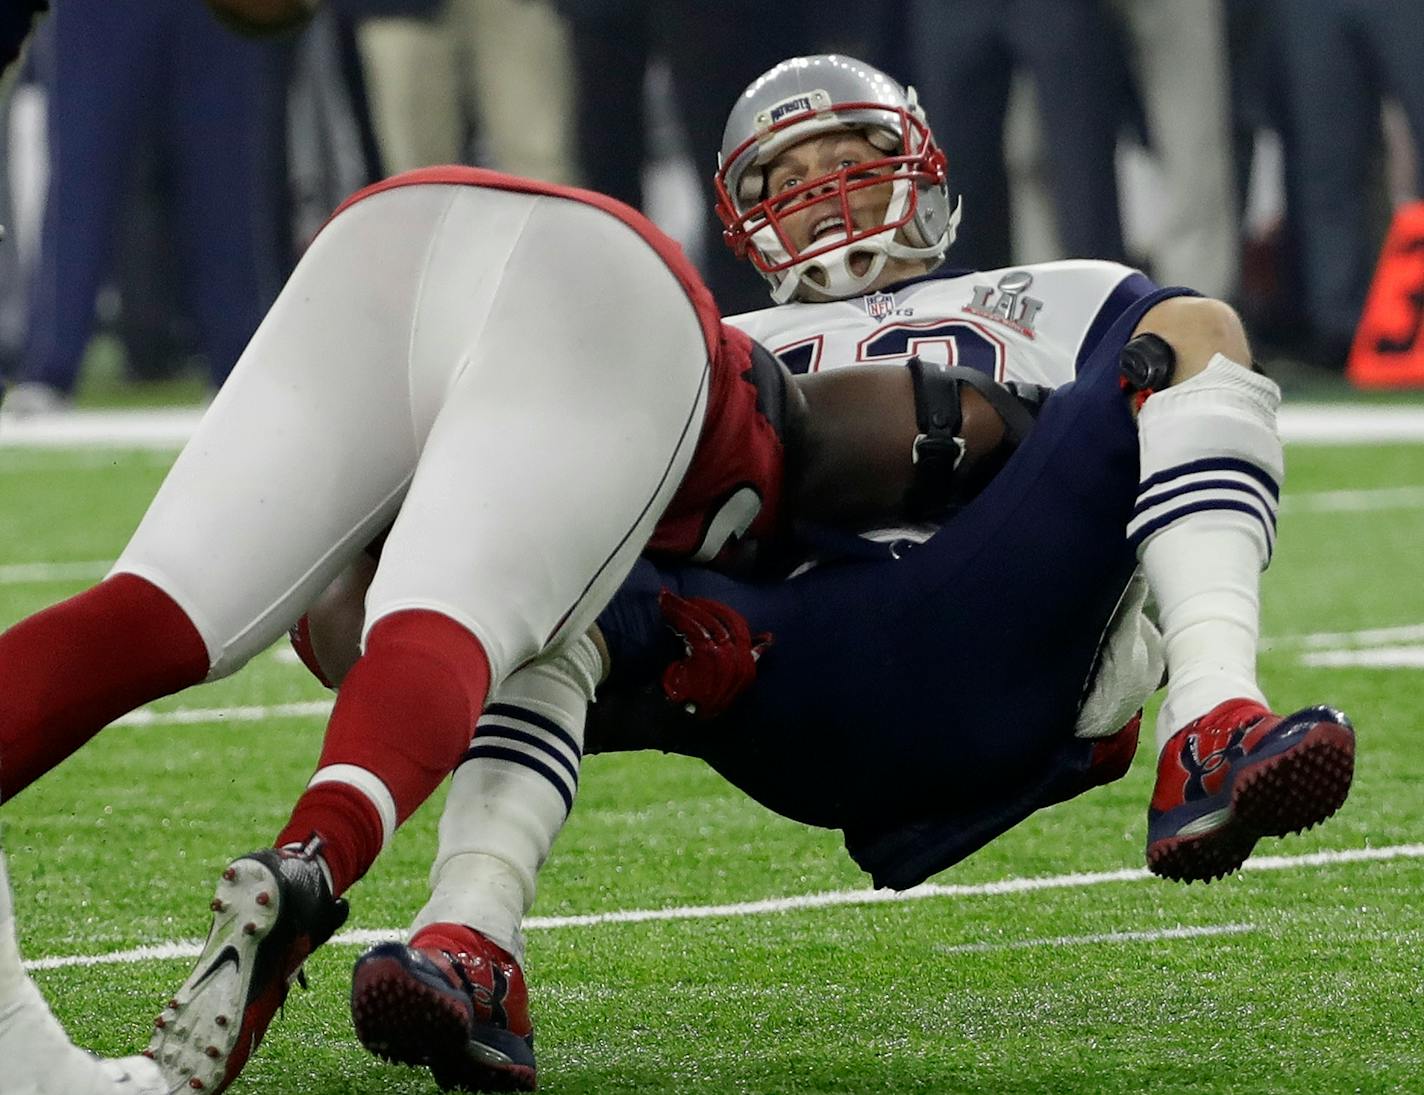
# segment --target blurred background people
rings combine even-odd
[[[1287,126],[1286,187],[1296,201],[1306,315],[1318,364],[1342,369],[1362,310],[1389,217],[1390,203],[1382,123],[1382,102],[1393,99],[1400,107],[1415,149],[1424,146],[1424,7],[1414,0],[1270,0],[1270,27],[1278,42],[1278,78],[1284,93]],[[1424,188],[1415,157],[1413,193],[1418,196]]]
[[[1231,146],[1231,107],[1226,45],[1226,15],[1222,0],[1114,0],[1115,13],[1126,30],[1128,67],[1137,87],[1144,114],[1146,145],[1153,169],[1149,179],[1150,224],[1142,256],[1150,273],[1162,284],[1188,284],[1209,296],[1230,300],[1237,297],[1241,242]]]
[[[34,17],[48,9],[48,0],[11,0],[0,12],[0,76],[6,75],[8,67],[20,57],[23,44],[29,35]]]
[[[699,189],[697,219],[702,224],[695,253],[708,284],[725,315],[767,306],[765,283],[721,244],[722,225],[715,215],[711,178],[717,166],[707,151],[721,148],[723,127],[729,107],[750,81],[782,59],[800,53],[843,52],[890,68],[885,56],[894,4],[876,0],[832,7],[809,0],[789,0],[773,5],[753,0],[555,0],[571,26],[576,81],[575,112],[576,146],[585,185],[639,208],[646,208],[645,166],[654,158],[652,107],[678,120]],[[673,102],[648,102],[649,74],[658,57],[666,64],[667,82],[654,81],[654,94],[670,97]]]
[[[135,152],[149,140],[167,165],[172,232],[167,238],[182,267],[185,296],[214,388],[224,379],[276,293],[282,273],[270,160],[281,85],[276,47],[237,39],[215,22],[209,10],[188,0],[63,0],[39,32],[52,40],[39,79],[45,100],[48,176],[42,226],[30,286],[19,381],[6,402],[10,413],[42,412],[70,401],[94,323],[96,298],[112,257],[117,222],[135,178]]]
[[[383,167],[388,174],[434,164],[483,162],[513,174],[566,184],[578,181],[571,136],[574,83],[568,28],[551,0],[361,0],[345,5],[362,13],[358,37]],[[483,154],[472,153],[471,138],[477,138]]]
[[[69,404],[96,319],[122,345],[126,376],[151,379],[205,361],[208,385],[221,383],[294,259],[344,196],[380,175],[443,162],[478,163],[545,180],[589,186],[641,208],[682,241],[728,315],[765,306],[765,284],[723,246],[710,186],[727,106],[753,76],[789,55],[837,51],[864,58],[915,85],[949,159],[950,181],[966,205],[951,265],[984,269],[1071,255],[1121,260],[1240,304],[1264,357],[1316,363],[1340,375],[1393,206],[1418,195],[1424,107],[1424,23],[1417,0],[872,0],[837,7],[809,0],[719,0],[127,0],[61,0],[33,48],[0,136],[0,214],[12,235],[0,255],[0,375],[21,379],[5,409],[26,412]],[[276,14],[280,38],[250,41],[231,32]]]
[[[1115,158],[1119,134],[1133,107],[1120,28],[1103,0],[910,0],[908,23],[910,50],[908,80],[914,84],[949,161],[950,185],[963,196],[964,216],[950,260],[954,265],[988,270],[1013,263],[1010,190],[1005,154],[1005,125],[1015,73],[1026,72],[1034,82],[1039,139],[1063,254],[1126,261]],[[1022,254],[1020,261],[1039,261],[1056,255]]]

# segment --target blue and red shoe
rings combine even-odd
[[[1147,858],[1151,872],[1174,881],[1210,881],[1239,869],[1262,836],[1282,836],[1308,829],[1331,816],[1343,805],[1352,782],[1356,734],[1347,716],[1331,707],[1313,706],[1282,718],[1252,700],[1235,699],[1223,703],[1175,733],[1163,748],[1149,814]]]
[[[477,1092],[533,1091],[538,1084],[527,990],[522,970],[512,955],[480,933],[462,925],[439,922],[417,932],[408,945],[394,942],[374,945],[355,962],[350,1010],[358,1038],[369,1051],[391,1062],[428,1067],[441,1089]]]

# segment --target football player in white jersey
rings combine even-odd
[[[1035,808],[1122,773],[1136,739],[1135,724],[1118,730],[1167,673],[1167,693],[1157,724],[1158,777],[1148,816],[1147,863],[1164,878],[1208,880],[1236,870],[1262,836],[1282,835],[1323,821],[1343,803],[1353,774],[1354,733],[1346,717],[1327,706],[1273,715],[1255,679],[1260,574],[1272,552],[1282,467],[1275,384],[1254,369],[1242,324],[1227,304],[1156,286],[1139,273],[1112,263],[1073,260],[988,272],[939,270],[960,215],[946,188],[947,165],[910,91],[850,57],[792,58],[752,84],[730,115],[717,179],[728,241],[766,276],[776,307],[729,320],[807,375],[914,359],[918,466],[941,471],[960,460],[958,404],[986,378],[1056,387],[1020,448],[972,504],[928,470],[916,496],[944,527],[911,551],[903,528],[879,556],[761,587],[691,570],[657,572],[642,590],[628,588],[600,620],[614,663],[644,660],[665,621],[688,637],[689,659],[656,655],[649,680],[673,723],[683,702],[714,696],[719,711],[757,680],[699,741],[684,723],[642,742],[704,756],[750,794],[791,817],[845,829],[851,852],[883,884],[910,885],[961,857]],[[604,659],[587,656],[510,678],[481,721],[445,808],[431,900],[416,920],[411,943],[377,946],[357,963],[352,1013],[364,1044],[388,1058],[429,1065],[443,1085],[532,1087],[535,1072],[519,933],[539,868],[573,800],[590,691]],[[844,440],[856,444],[854,424],[889,412],[872,403],[847,408],[811,376],[801,387],[814,411],[846,423]],[[731,687],[687,684],[729,650]],[[775,632],[776,644],[756,663],[760,630]],[[1148,587],[1157,603],[1155,626],[1141,612]],[[876,749],[864,749],[865,727],[876,728]]]

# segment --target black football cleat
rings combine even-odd
[[[155,1021],[155,1032],[147,1051],[176,1089],[217,1093],[230,1086],[258,1045],[309,955],[343,924],[349,911],[346,901],[333,898],[315,854],[320,844],[315,841],[302,850],[265,849],[235,860],[224,870],[211,903],[214,916],[206,944],[192,974]]]
[[[422,928],[407,944],[392,942],[373,946],[358,959],[354,968],[351,1004],[353,1023],[361,1043],[375,1055],[392,1062],[428,1067],[442,1090],[477,1092],[533,1091],[538,1084],[526,985],[520,965],[510,954],[482,934],[461,925],[441,923]]]

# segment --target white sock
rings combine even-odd
[[[584,716],[601,668],[597,652],[585,636],[553,660],[522,668],[502,683],[481,718],[468,757],[455,772],[439,828],[439,847],[431,874],[432,896],[413,922],[412,933],[432,923],[452,922],[478,929],[523,963],[524,945],[522,922],[535,898],[538,873],[568,815],[577,787],[583,744]]]
[[[1225,700],[1240,697],[1265,702],[1256,680],[1260,575],[1273,551],[1279,490],[1284,474],[1283,454],[1275,417],[1281,394],[1274,382],[1217,354],[1199,375],[1148,398],[1139,417],[1141,477],[1137,506],[1129,530],[1155,600],[1164,641],[1168,676],[1167,697],[1158,716],[1156,735],[1159,751],[1171,734]]]

